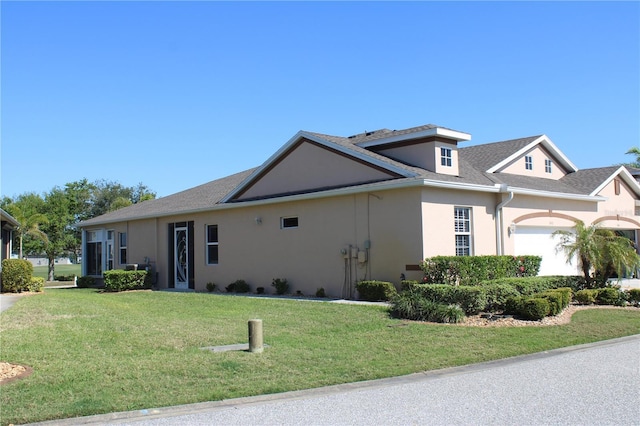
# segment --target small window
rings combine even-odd
[[[552,173],[552,160],[548,159],[545,159],[545,172],[548,173]]]
[[[620,180],[618,179],[614,179],[614,189],[615,195],[620,195],[621,190],[620,185]]]
[[[451,167],[452,165],[452,151],[450,148],[446,148],[442,147],[441,149],[440,147],[441,155],[441,164],[442,166]]]
[[[127,262],[127,233],[119,233],[119,263],[122,264],[126,264]]]
[[[533,170],[533,161],[532,156],[525,156],[525,169],[528,170]]]
[[[206,242],[207,264],[219,264],[219,252],[218,229],[218,225],[207,225],[207,238]]]
[[[289,228],[297,228],[299,225],[298,217],[296,216],[294,217],[282,217],[281,220],[281,227],[282,229]]]

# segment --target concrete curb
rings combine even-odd
[[[625,342],[640,342],[640,334],[613,339],[573,346],[536,353],[457,367],[453,367],[411,374],[404,376],[359,382],[342,384],[305,390],[225,400],[122,412],[34,423],[31,425],[69,425],[108,424],[118,422],[132,422],[142,420],[149,420],[228,409],[235,407],[256,405],[288,400],[295,400],[309,397],[330,395],[343,392],[349,392],[364,389],[371,389],[435,379],[450,376],[459,375],[497,368],[529,361],[553,357],[569,353],[610,346]]]

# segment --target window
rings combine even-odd
[[[299,225],[298,217],[296,216],[294,217],[282,217],[281,220],[281,227],[282,229],[289,228],[297,228]]]
[[[525,169],[528,170],[533,170],[533,161],[532,156],[525,156]]]
[[[206,254],[207,252],[207,264],[219,264],[219,250],[218,229],[218,225],[207,225]]]
[[[468,256],[472,254],[471,245],[471,208],[459,207],[455,207],[454,210],[455,245],[456,256]]]
[[[106,270],[114,270],[114,231],[110,230],[107,233],[106,250],[107,254],[106,265]]]
[[[126,264],[127,262],[127,233],[119,233],[119,263],[122,264]]]
[[[552,160],[548,159],[545,159],[545,172],[548,173],[552,173]]]
[[[85,253],[83,254],[85,265],[85,274],[91,276],[102,276],[102,250],[101,231],[86,231],[86,244]]]
[[[452,150],[449,148],[440,147],[441,155],[441,164],[442,166],[451,167],[452,165]]]

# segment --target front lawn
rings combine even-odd
[[[70,276],[74,275],[80,277],[81,275],[81,264],[56,264],[54,268],[54,276]],[[48,279],[48,265],[42,266],[34,266],[33,276]]]
[[[30,366],[34,372],[28,377],[0,387],[1,424],[23,423],[104,413],[200,402],[287,391],[394,376],[485,361],[640,333],[640,310],[595,309],[577,312],[569,325],[549,327],[488,328],[412,323],[390,319],[385,307],[191,293],[150,292],[100,293],[93,289],[48,289],[44,294],[25,296],[12,308],[2,314],[0,324],[1,361]],[[199,347],[247,343],[247,321],[254,318],[263,319],[264,341],[270,346],[261,354],[238,352],[212,353]]]

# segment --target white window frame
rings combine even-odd
[[[525,169],[528,170],[533,170],[533,158],[532,156],[526,155],[525,158]]]
[[[447,167],[452,167],[452,149],[450,148],[444,147],[440,147],[440,149],[441,165]]]
[[[472,215],[472,208],[470,207],[454,206],[454,213],[455,256],[469,256],[473,255]],[[461,243],[464,240],[466,244]]]
[[[118,233],[119,255],[119,262],[122,266],[122,264],[127,264],[127,245],[128,247],[127,238],[127,233],[125,232],[120,232]],[[123,236],[124,238],[124,245],[123,242]]]
[[[205,234],[206,251],[205,249],[206,256],[206,261],[207,265],[215,265],[219,264],[219,229],[217,224],[206,225]],[[215,261],[211,261],[210,253],[209,251],[210,247],[216,247],[217,255]],[[215,227],[216,231],[216,237],[215,241],[209,239],[210,233],[209,231],[211,227]]]
[[[545,172],[548,173],[552,173],[552,165],[553,163],[551,159],[545,159]]]

